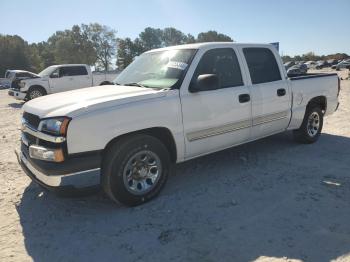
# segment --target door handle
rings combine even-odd
[[[283,89],[279,89],[277,90],[277,94],[278,96],[282,96],[286,95],[286,89],[282,88]]]
[[[241,103],[245,103],[250,101],[250,95],[248,94],[243,94],[239,95],[239,102]]]

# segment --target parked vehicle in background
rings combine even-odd
[[[92,73],[90,68],[88,65],[80,64],[66,64],[64,65],[56,65],[48,67],[38,74],[38,77],[30,79],[21,80],[17,87],[11,88],[8,92],[9,95],[20,100],[30,100],[44,95],[68,91],[87,87],[111,84],[116,77],[118,73],[106,73],[102,72]]]
[[[330,64],[326,61],[318,61],[316,64],[315,68],[317,69],[321,69],[325,68],[330,67]]]
[[[284,66],[287,71],[290,67],[291,67],[295,65],[295,62],[291,61],[284,63]]]
[[[37,74],[27,71],[23,70],[6,70],[5,74],[5,78],[0,79],[0,84],[5,87],[10,88],[12,87],[15,88],[19,82],[20,81],[24,79],[35,78],[39,77],[38,76]]]
[[[336,59],[331,59],[326,61],[328,62],[328,63],[331,67],[338,64],[340,62]]]
[[[148,51],[132,62],[115,80],[115,85],[88,88],[42,97],[26,103],[23,108],[21,152],[17,155],[22,168],[32,180],[51,190],[61,191],[80,189],[101,184],[108,196],[114,201],[133,206],[138,205],[150,200],[159,194],[172,170],[172,164],[181,162],[227,148],[245,143],[288,130],[294,130],[295,140],[304,143],[315,143],[320,136],[323,124],[323,117],[337,111],[340,82],[336,73],[307,75],[289,79],[278,52],[273,45],[227,43],[201,43],[177,46]]]
[[[295,65],[291,67],[287,70],[287,73],[288,77],[293,77],[297,76],[304,75],[307,73],[308,69],[306,65],[304,64],[297,64],[299,65]]]
[[[344,60],[339,63],[335,66],[335,69],[339,71],[339,70],[344,69],[350,69],[350,59],[346,60]]]
[[[307,67],[309,69],[314,68],[316,66],[316,62],[314,61],[308,61],[304,63]]]

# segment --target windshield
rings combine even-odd
[[[38,75],[41,77],[52,75],[50,74],[58,67],[54,66],[51,66],[47,68],[40,72]]]
[[[165,88],[171,88],[181,80],[196,50],[192,49],[180,49],[176,50],[171,50],[151,52],[142,54],[142,55],[134,60],[114,81],[116,85],[137,85],[145,87],[164,89]]]

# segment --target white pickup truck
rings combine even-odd
[[[61,65],[54,65],[45,69],[37,75],[37,77],[21,80],[16,88],[11,88],[8,92],[9,95],[19,100],[30,100],[44,95],[73,90],[87,87],[111,84],[118,74],[114,73],[92,73],[90,68],[88,65],[80,64],[65,64]]]
[[[112,200],[131,206],[140,204],[153,198],[160,192],[172,170],[172,164],[180,162],[288,130],[294,130],[295,140],[305,143],[313,143],[319,138],[323,123],[323,117],[337,111],[340,83],[337,74],[308,75],[289,79],[277,50],[271,45],[263,44],[213,43],[203,43],[162,48],[144,53],[123,71],[117,78],[114,85],[88,88],[42,97],[26,103],[23,108],[21,151],[17,155],[24,171],[35,181],[45,187],[60,192],[68,192],[101,184],[104,190]]]

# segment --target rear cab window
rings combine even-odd
[[[71,76],[75,76],[88,75],[88,74],[87,70],[85,66],[69,66],[65,67],[61,67],[60,70],[60,77]]]
[[[257,48],[254,47],[250,48],[243,48],[243,52],[245,57],[251,78],[252,84],[259,84],[277,81],[282,80],[281,73],[277,62],[275,57],[273,53],[270,49],[266,48]]]

